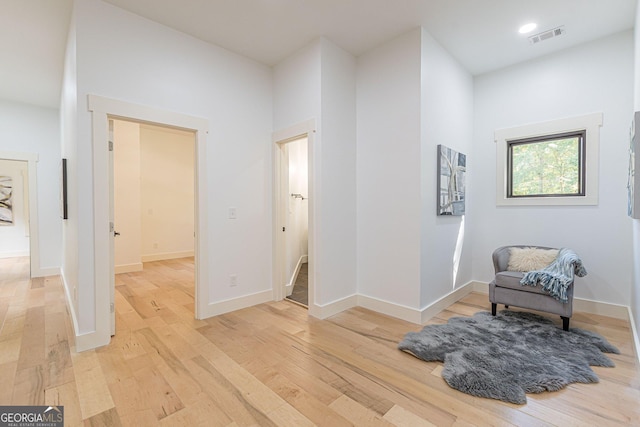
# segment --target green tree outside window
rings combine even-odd
[[[569,135],[555,135],[524,140],[512,141],[508,142],[509,175],[509,190],[508,197],[531,197],[584,195],[584,132],[580,132]]]

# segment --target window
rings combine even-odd
[[[507,148],[508,173],[507,178],[507,197],[511,198],[516,197],[585,196],[585,167],[584,162],[586,131],[575,132],[508,141]]]
[[[495,131],[496,153],[496,204],[500,206],[539,205],[598,205],[598,171],[599,131],[602,124],[602,112],[586,115],[532,124]]]

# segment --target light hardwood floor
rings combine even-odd
[[[73,351],[72,330],[59,277],[28,280],[28,259],[0,260],[0,404],[64,405],[66,426],[250,426],[360,425],[365,426],[486,426],[573,426],[640,425],[640,370],[635,358],[628,322],[600,316],[575,313],[571,325],[597,331],[620,349],[622,354],[612,355],[616,368],[594,368],[601,380],[599,384],[573,384],[558,392],[529,395],[527,405],[515,405],[466,395],[448,387],[441,377],[442,363],[426,363],[395,349],[405,333],[421,327],[357,307],[323,321],[307,317],[307,309],[286,301],[269,303],[200,321],[193,319],[193,263],[189,260],[164,261],[145,264],[145,272],[117,276],[117,332],[109,346],[77,354]],[[442,323],[452,316],[467,315],[489,308],[486,295],[471,294],[432,319],[431,323]]]

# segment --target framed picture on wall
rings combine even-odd
[[[640,138],[639,132],[636,132],[636,127],[640,120],[640,112],[635,112],[631,125],[630,134],[629,159],[628,176],[627,191],[628,189],[628,201],[627,210],[629,216],[636,219],[640,218],[640,195],[635,194],[640,188],[640,175],[636,173],[637,155],[639,150]]]
[[[448,215],[461,216],[465,214],[465,198],[466,188],[465,184],[466,164],[466,155],[456,151],[443,145],[437,145],[437,169],[438,173],[437,184],[438,189],[437,212],[438,215]]]
[[[64,220],[68,219],[68,210],[67,187],[67,159],[63,158],[61,164],[61,190],[60,194],[61,198],[61,216]]]
[[[11,176],[4,176],[0,173],[0,226],[9,226],[14,225],[13,204],[13,181]]]

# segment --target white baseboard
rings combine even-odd
[[[74,333],[77,337],[78,325],[76,313],[75,306],[72,296],[71,291],[65,277],[64,270],[61,268],[60,276],[63,287],[65,294],[67,307],[72,319],[72,324],[74,331]]]
[[[33,277],[43,277],[60,275],[61,272],[59,267],[52,267],[48,268],[38,268],[33,271]]]
[[[628,306],[621,305],[597,301],[574,297],[573,306],[574,311],[578,311],[592,314],[596,314],[615,318],[625,320],[629,320],[629,311]]]
[[[413,308],[364,295],[359,294],[357,297],[358,306],[365,308],[393,317],[414,323],[420,323],[421,313],[419,309]]]
[[[237,310],[268,302],[273,301],[273,290],[268,290],[223,301],[211,303],[204,307],[199,314],[199,319],[203,319],[215,316]]]
[[[100,334],[96,331],[92,331],[87,333],[86,333],[75,336],[75,352],[81,352],[98,348],[109,344],[112,337],[108,334]]]
[[[25,250],[21,251],[14,251],[0,252],[0,259],[8,258],[23,257],[27,256],[26,257],[30,256],[30,251],[28,250]]]
[[[396,318],[417,324],[422,324],[444,309],[462,298],[471,292],[475,290],[476,282],[470,282],[454,290],[426,307],[422,309],[413,308],[368,296],[360,294],[351,296],[323,306],[317,305],[310,307],[310,314],[318,318],[323,319],[355,306],[361,307]]]
[[[463,298],[470,293],[473,292],[478,282],[471,281],[453,290],[439,299],[430,304],[421,310],[421,317],[419,323],[423,324],[443,310]]]
[[[132,272],[143,271],[143,263],[141,262],[139,263],[127,264],[119,265],[115,266],[114,269],[115,274],[119,274]]]
[[[192,249],[191,251],[173,252],[153,254],[143,255],[141,257],[141,262],[149,262],[165,260],[183,258],[189,257],[193,257],[195,253]]]
[[[323,319],[355,306],[359,306],[387,315],[417,324],[423,324],[438,313],[473,292],[488,294],[488,282],[470,281],[421,309],[417,309],[363,295],[354,295],[338,301],[322,306],[316,306],[311,314],[315,317]],[[574,298],[574,310],[587,313],[601,315],[626,320],[630,319],[630,308],[626,306],[578,298]],[[632,320],[632,328],[636,329]],[[637,335],[634,335],[634,339],[638,340]]]
[[[64,272],[61,268],[60,275],[65,294],[68,311],[71,315],[73,331],[75,336],[73,347],[75,348],[75,352],[80,352],[97,348],[108,344],[110,340],[110,336],[105,337],[100,335],[95,331],[82,334],[77,333],[79,329],[76,312],[70,290],[65,278]]]
[[[348,297],[323,305],[313,304],[309,306],[309,314],[314,317],[321,319],[325,319],[329,317],[351,308],[358,306],[358,300],[359,296],[354,294]]]
[[[483,294],[487,294],[487,296],[489,292],[488,287],[489,289],[489,283],[487,282],[472,281],[473,287],[473,292],[481,293]]]

